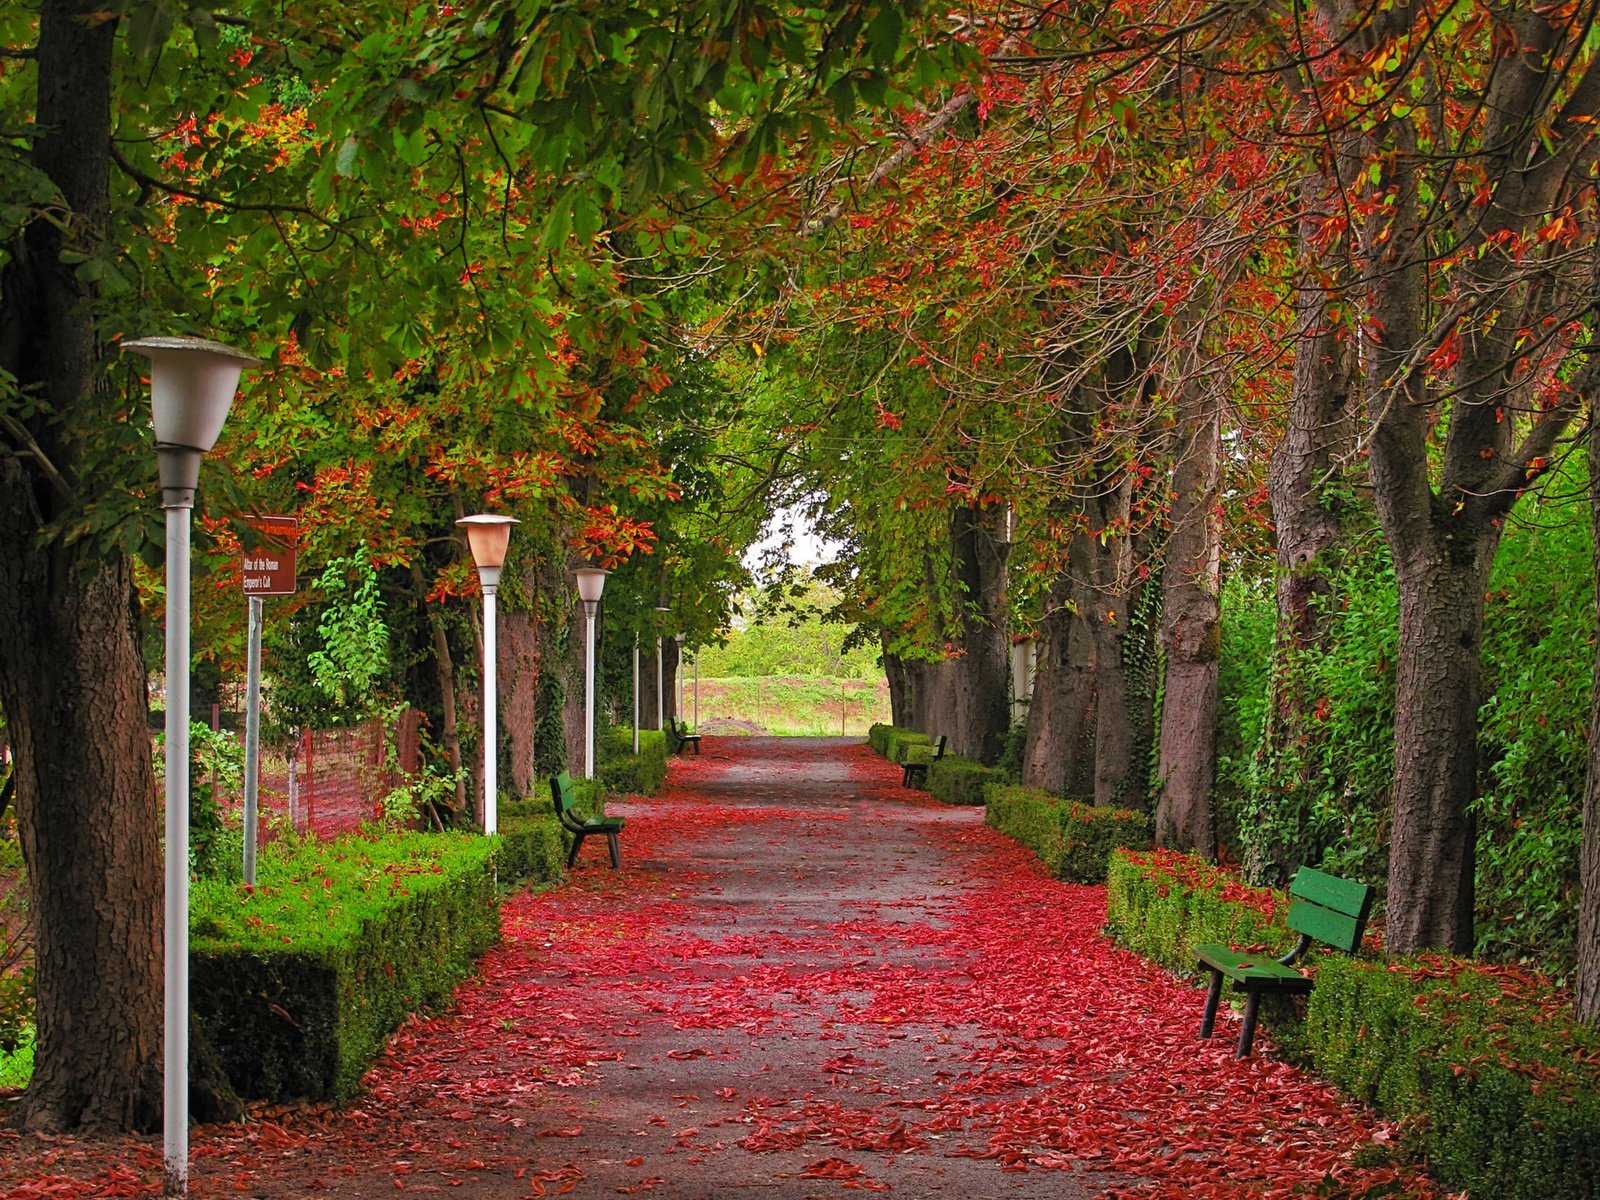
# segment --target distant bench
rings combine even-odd
[[[679,723],[675,718],[668,716],[666,720],[666,730],[671,748],[673,753],[681,754],[687,746],[692,746],[696,755],[700,754],[701,735],[688,732],[688,725]]]
[[[620,853],[619,834],[625,826],[625,819],[618,817],[586,818],[579,816],[574,807],[575,793],[573,782],[568,772],[564,771],[550,779],[553,807],[559,823],[574,839],[567,861],[569,869],[574,864],[584,839],[591,834],[603,835],[607,841],[612,869],[620,868]]]
[[[1194,947],[1199,966],[1212,973],[1200,1030],[1201,1038],[1211,1037],[1224,979],[1232,980],[1234,992],[1245,992],[1246,1004],[1235,1058],[1244,1058],[1251,1053],[1261,995],[1269,993],[1303,993],[1311,991],[1314,983],[1294,965],[1314,943],[1322,942],[1352,954],[1359,947],[1373,902],[1373,888],[1301,866],[1289,887],[1291,902],[1285,925],[1300,936],[1292,950],[1276,959],[1264,954],[1239,952],[1220,944],[1205,944]]]
[[[928,744],[912,743],[905,746],[902,760],[903,770],[902,787],[910,787],[926,783],[930,765],[941,760],[944,755],[947,743],[947,735],[940,735]]]

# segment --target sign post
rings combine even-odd
[[[262,597],[268,595],[290,595],[296,591],[296,520],[292,517],[255,517],[250,522],[264,539],[258,549],[244,552],[241,572],[242,588],[248,603],[248,628],[244,803],[243,879],[252,888],[256,882],[259,770],[260,648],[262,624]]]

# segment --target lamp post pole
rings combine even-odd
[[[632,700],[633,708],[632,731],[633,754],[637,756],[640,751],[640,698],[639,694],[640,676],[639,636],[636,631],[633,644],[632,665]]]
[[[478,570],[483,599],[484,651],[483,673],[484,787],[483,825],[485,836],[497,833],[498,767],[497,677],[497,590],[509,542],[511,527],[517,519],[495,514],[476,514],[458,520],[456,524],[465,528],[471,552]]]
[[[580,568],[574,571],[578,593],[586,613],[585,710],[585,778],[592,779],[595,773],[595,675],[596,615],[608,572],[598,568]]]
[[[659,616],[656,643],[656,662],[657,730],[665,730],[664,701],[664,691],[665,687],[663,649],[664,637],[659,625],[671,611],[669,606],[659,605],[654,609]]]
[[[191,518],[201,461],[220,435],[244,369],[259,360],[222,343],[191,337],[150,337],[123,342],[122,350],[149,357],[152,412],[165,521],[167,606],[166,611],[165,840],[163,1134],[164,1192],[171,1197],[188,1194],[188,1029],[189,1007],[188,935],[190,576]]]

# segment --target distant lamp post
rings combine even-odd
[[[632,715],[632,750],[636,757],[640,751],[640,697],[639,693],[640,681],[640,655],[639,636],[637,631],[634,636],[632,658]]]
[[[684,667],[684,652],[686,644],[686,638],[684,634],[680,633],[674,637],[677,652],[676,661],[676,674],[678,687],[677,710],[678,721],[682,724],[685,710],[686,683]]]
[[[496,596],[515,518],[497,514],[476,514],[459,519],[456,524],[465,529],[470,549],[478,571],[483,598],[484,654],[483,672],[484,792],[484,835],[497,833],[498,764]]]
[[[579,597],[583,604],[586,616],[585,707],[585,778],[593,779],[595,771],[595,677],[596,615],[608,572],[598,568],[579,568],[574,571]]]
[[[243,370],[259,360],[223,343],[191,337],[150,337],[122,342],[122,350],[149,357],[153,424],[166,525],[166,609],[165,844],[163,1157],[166,1195],[188,1194],[188,1011],[189,1007],[188,936],[190,577],[191,516],[202,458],[214,446],[228,415]]]
[[[663,626],[671,610],[669,605],[657,605],[654,610],[657,614],[656,660],[657,730],[665,730],[664,696]]]

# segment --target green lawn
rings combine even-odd
[[[699,689],[699,727],[708,732],[764,734],[787,736],[864,736],[869,725],[890,719],[886,679],[848,679],[826,676],[764,676],[752,677],[701,678]],[[692,679],[684,687],[683,718],[693,723],[695,715]]]

